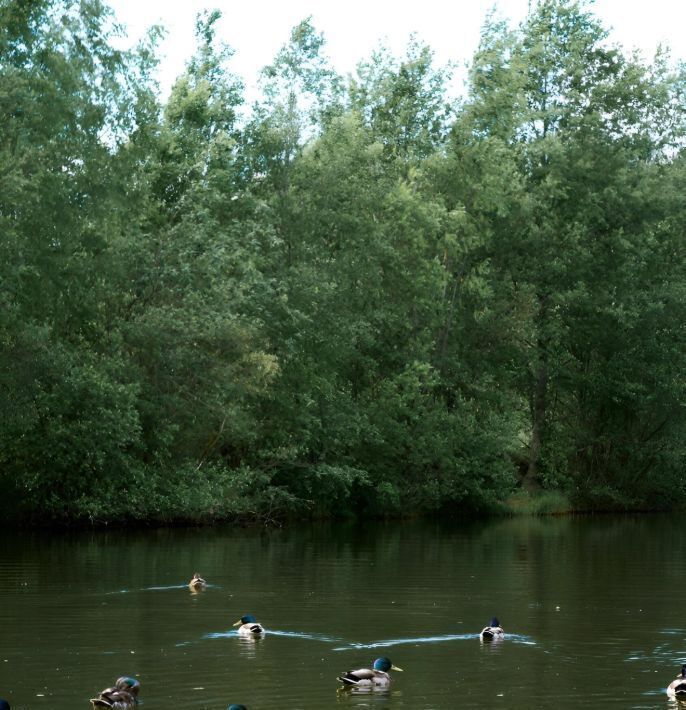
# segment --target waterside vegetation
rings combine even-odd
[[[412,41],[402,59],[380,49],[350,77],[337,76],[327,61],[323,36],[305,19],[261,76],[262,98],[246,107],[243,88],[230,69],[231,51],[216,39],[217,11],[197,17],[197,49],[163,104],[155,84],[157,28],[133,51],[118,50],[113,15],[100,0],[0,0],[0,502],[3,521],[67,523],[158,522],[494,510],[517,497],[583,510],[660,509],[683,505],[686,498],[686,200],[684,69],[662,52],[649,62],[615,47],[587,6],[568,0],[539,0],[518,28],[488,16],[463,100],[449,99],[450,71],[435,65],[429,48]]]

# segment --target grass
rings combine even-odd
[[[563,494],[559,492],[549,491],[542,491],[532,494],[521,491],[510,496],[505,503],[507,511],[515,515],[556,515],[571,513],[574,509],[568,498]]]

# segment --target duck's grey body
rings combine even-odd
[[[504,638],[504,631],[496,617],[492,617],[489,625],[480,632],[480,639],[483,641],[490,641]]]
[[[388,672],[390,670],[402,671],[402,669],[392,665],[390,658],[382,657],[375,660],[372,669],[364,668],[348,671],[338,676],[338,680],[346,686],[371,689],[376,688],[385,688],[389,686],[391,682],[391,677]]]
[[[391,678],[389,674],[385,672],[362,668],[363,669],[352,670],[340,675],[338,678],[344,685],[373,688],[374,687],[387,687],[391,682]]]
[[[257,623],[249,623],[241,625],[238,629],[238,633],[243,635],[252,636],[256,636],[260,635],[264,633],[264,628],[261,624]]]
[[[253,615],[249,614],[242,617],[233,626],[239,626],[238,633],[242,635],[256,637],[262,635],[265,631],[263,626],[258,622]]]
[[[138,703],[137,695],[141,684],[135,679],[127,677],[121,677],[116,681],[115,686],[106,689],[100,692],[99,696],[90,700],[93,708],[110,708],[113,710],[132,710]]]

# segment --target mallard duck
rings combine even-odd
[[[247,710],[246,706],[245,706],[241,704],[230,704],[232,705],[228,706],[227,710]]]
[[[258,623],[255,617],[251,614],[248,614],[241,617],[238,621],[233,624],[233,626],[239,626],[238,633],[249,636],[256,636],[264,633],[264,629],[262,625]]]
[[[207,582],[200,576],[198,572],[195,572],[193,576],[188,585],[192,591],[197,591],[204,590],[207,586]]]
[[[3,699],[0,699],[0,710],[10,710],[10,706],[9,702]]]
[[[493,617],[490,622],[489,626],[485,627],[480,634],[480,639],[486,641],[496,639],[500,639],[504,637],[504,631],[496,617]]]
[[[114,686],[101,691],[98,697],[90,700],[93,707],[103,707],[112,708],[115,710],[130,710],[138,704],[137,698],[140,687],[140,683],[136,679],[129,677],[120,677],[116,682]]]
[[[667,689],[667,694],[671,697],[686,698],[686,664],[682,664],[681,673],[675,680],[671,682]]]
[[[374,688],[383,688],[388,686],[392,682],[388,670],[402,671],[402,669],[393,665],[388,657],[382,657],[375,660],[372,669],[365,668],[348,671],[340,675],[337,679],[347,686]]]

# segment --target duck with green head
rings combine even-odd
[[[391,682],[390,670],[402,671],[402,669],[393,665],[388,657],[382,657],[375,660],[371,669],[363,668],[355,670],[351,670],[341,674],[337,679],[347,687],[370,688],[385,688],[389,686]]]
[[[681,673],[675,680],[671,682],[667,689],[667,693],[670,697],[682,700],[686,700],[686,664],[683,664],[681,668]]]
[[[233,626],[239,626],[238,633],[247,636],[252,636],[254,637],[262,635],[265,631],[263,626],[257,622],[256,618],[251,614],[246,614],[233,624]]]
[[[10,706],[9,702],[5,700],[0,698],[0,710],[10,710]]]
[[[93,708],[111,708],[114,710],[132,710],[138,703],[138,694],[140,687],[139,681],[130,677],[120,677],[116,682],[114,686],[101,691],[98,697],[90,700]]]
[[[230,704],[232,705],[228,706],[227,710],[247,710],[246,706],[245,706],[241,704]]]

